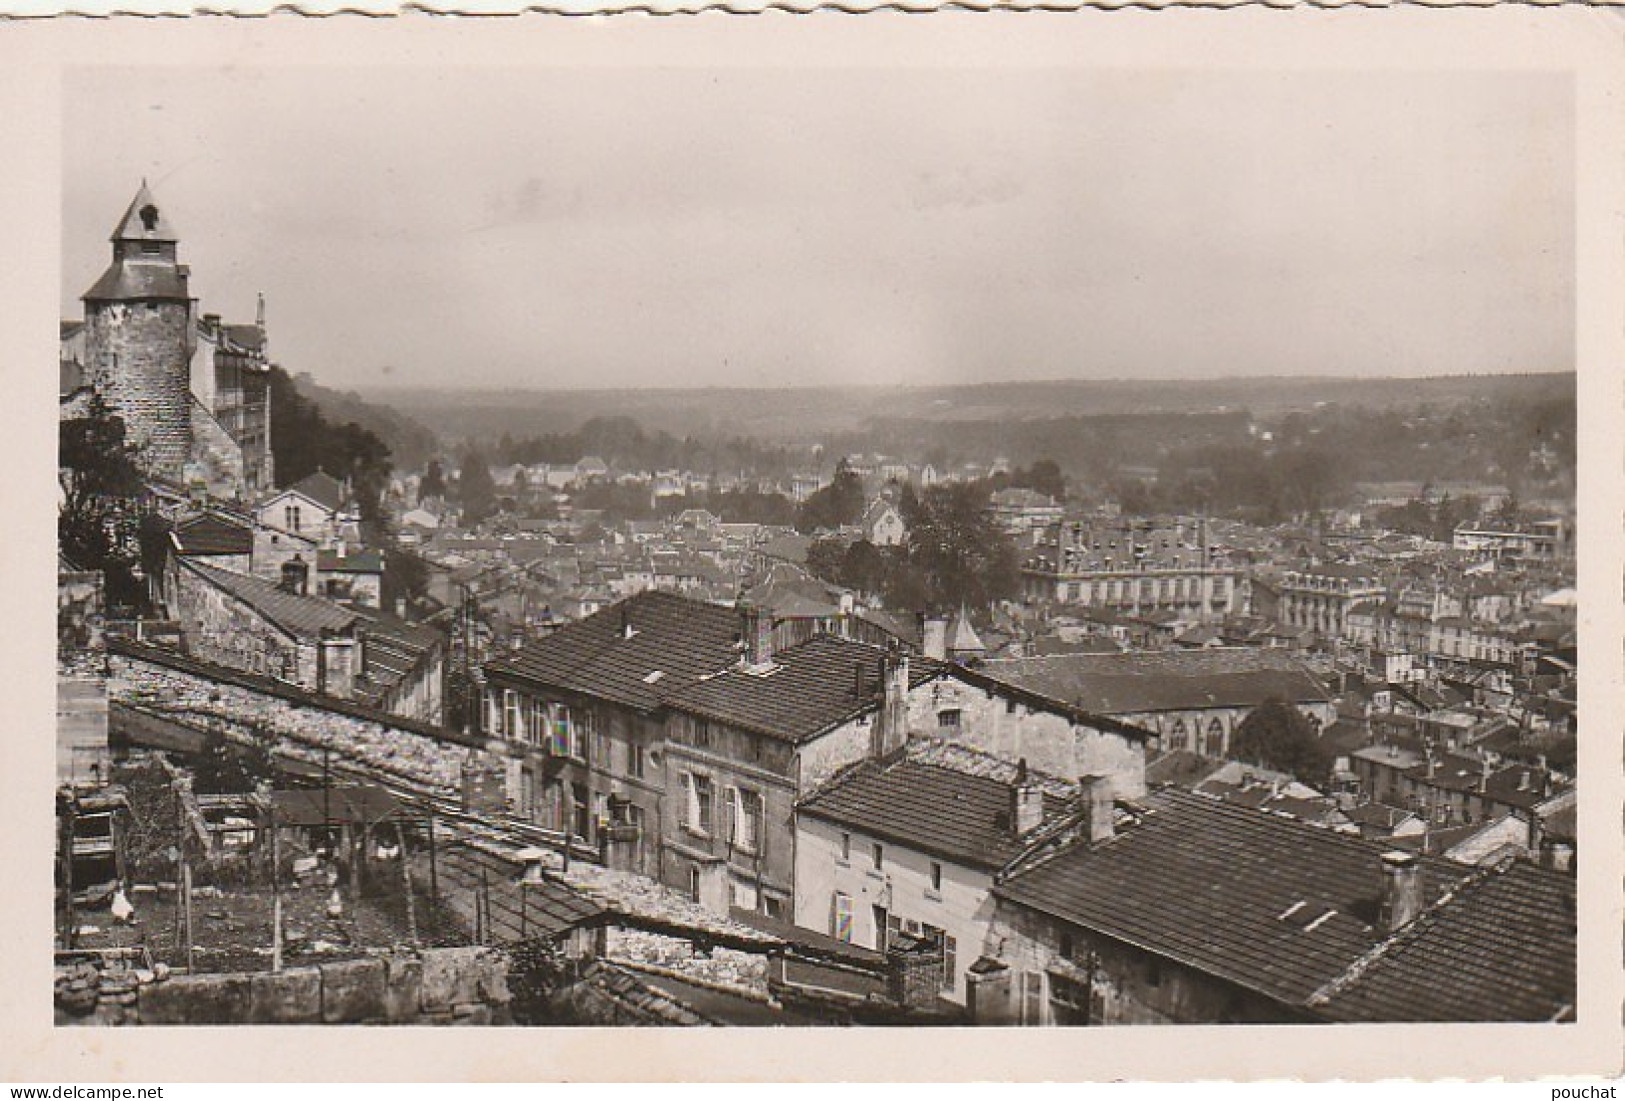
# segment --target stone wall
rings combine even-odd
[[[270,972],[175,975],[161,968],[98,967],[81,963],[66,971],[58,969],[57,1001],[59,1023],[110,1025],[342,1024],[490,1025],[508,1023],[508,957],[497,949],[475,946],[410,951],[397,950],[368,957]]]
[[[86,332],[88,371],[93,386],[116,408],[126,425],[131,439],[144,447],[138,461],[144,470],[180,482],[192,452],[193,438],[189,343],[192,323],[190,305],[182,301],[87,303]]]
[[[129,646],[109,656],[111,700],[150,714],[170,717],[198,728],[223,730],[229,737],[247,738],[255,730],[277,734],[279,754],[320,765],[324,748],[332,751],[334,765],[350,763],[405,783],[451,795],[458,791],[462,766],[472,750],[484,761],[484,742],[359,707],[318,700],[289,686],[259,685],[253,677],[205,667],[174,655],[136,654]]]

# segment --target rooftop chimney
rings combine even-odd
[[[1395,932],[1407,925],[1421,913],[1424,905],[1422,870],[1420,863],[1414,854],[1396,850],[1382,854],[1383,889],[1379,920],[1381,929],[1387,933]]]
[[[743,662],[748,668],[770,664],[773,656],[773,623],[771,613],[764,614],[763,610],[747,602],[741,602],[738,607],[741,627],[741,636],[744,647]]]
[[[883,758],[902,748],[906,743],[908,736],[908,706],[909,668],[907,653],[893,647],[882,658],[880,664],[880,686],[882,698],[879,710],[872,725],[871,747],[873,756]]]
[[[948,623],[946,618],[936,614],[926,613],[922,619],[922,653],[927,658],[939,661],[947,661],[947,635]]]
[[[1042,825],[1044,813],[1043,795],[1039,787],[1031,782],[1025,757],[1018,762],[1016,775],[1010,790],[1011,802],[1010,819],[1013,831],[1018,837],[1030,834]]]
[[[305,595],[308,589],[309,566],[297,553],[293,558],[282,564],[279,588],[290,594]]]
[[[1115,805],[1113,784],[1110,776],[1084,776],[1079,779],[1087,805],[1084,823],[1086,830],[1085,839],[1091,843],[1107,841],[1113,838],[1115,831]]]

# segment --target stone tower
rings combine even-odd
[[[141,448],[138,463],[149,475],[183,483],[194,443],[189,369],[195,335],[195,303],[188,291],[188,268],[177,262],[177,236],[144,182],[112,235],[113,257],[110,267],[84,295],[86,381],[121,415],[130,440]]]

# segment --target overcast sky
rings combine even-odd
[[[226,70],[72,70],[64,86],[64,318],[108,262],[107,238],[144,175],[175,226],[202,310],[249,321],[257,290],[266,293],[273,357],[330,385],[678,386],[1293,374],[1400,375],[1574,368],[1573,106],[1568,82],[1535,74],[1275,74],[1037,70],[258,70]]]

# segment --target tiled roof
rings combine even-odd
[[[172,533],[176,553],[184,556],[243,555],[251,554],[253,547],[253,532],[248,526],[230,521],[210,512],[180,524]]]
[[[879,701],[881,648],[831,635],[820,634],[774,655],[771,668],[760,672],[729,665],[723,670],[666,696],[671,708],[791,742],[800,742],[875,707]],[[918,657],[910,662],[910,688],[940,676],[941,666]],[[856,668],[866,668],[869,689],[862,698],[855,693]]]
[[[995,890],[1004,898],[1297,1007],[1375,946],[1382,885],[1381,855],[1391,847],[1171,788],[1147,796],[1148,814],[1105,844],[1073,847],[1015,876]],[[1426,856],[1419,858],[1428,903],[1472,873],[1472,869]],[[1330,908],[1332,912],[1312,928],[1302,928],[1280,918],[1299,903]]]
[[[1489,871],[1458,890],[1450,902],[1426,914],[1382,946],[1362,968],[1312,1003],[1325,1015],[1342,1021],[1540,1021],[1573,1017],[1576,989],[1576,891],[1574,879],[1517,861],[1502,871]]]
[[[1327,701],[1331,696],[1298,662],[1286,655],[1251,648],[1215,648],[1110,654],[1074,654],[987,660],[980,671],[1035,693],[1098,714],[1107,715],[1198,708],[1254,706],[1275,695],[1290,702]]]
[[[651,590],[629,598],[528,644],[519,652],[487,663],[488,675],[533,682],[647,710],[657,708],[668,696],[738,661],[739,622],[736,610]],[[625,627],[632,628],[632,637],[626,637]],[[662,676],[648,680],[657,670]]]
[[[377,550],[360,550],[345,556],[340,556],[335,550],[318,550],[316,567],[319,571],[327,572],[379,573],[384,570],[384,561],[382,552]]]
[[[870,759],[843,774],[799,805],[797,813],[854,828],[867,834],[970,867],[995,871],[1020,854],[1024,845],[1009,825],[1013,790],[1007,781],[924,762],[906,754],[884,761]],[[1061,814],[1065,801],[1045,791],[1045,818]]]
[[[237,573],[196,562],[183,562],[184,568],[191,570],[211,584],[258,612],[262,617],[290,634],[303,638],[316,638],[323,628],[341,632],[352,626],[358,618],[355,612],[323,599],[286,592],[275,583],[266,579]]]

